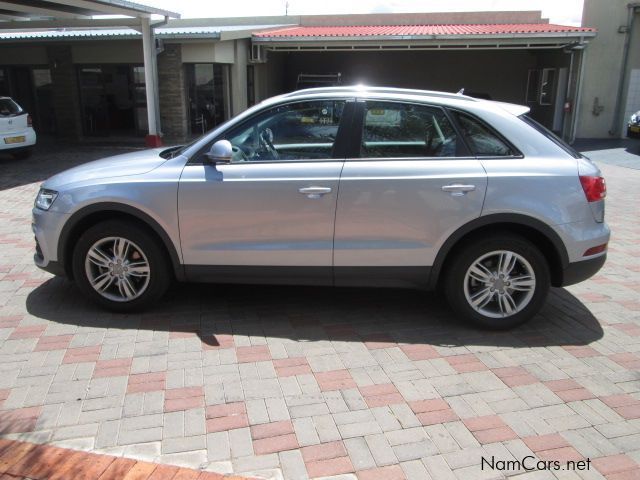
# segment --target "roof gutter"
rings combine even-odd
[[[623,61],[621,67],[618,83],[617,95],[611,129],[608,132],[610,136],[619,136],[621,135],[623,119],[620,118],[622,108],[623,96],[623,92],[626,74],[628,68],[630,47],[634,24],[635,14],[640,7],[640,3],[637,2],[627,4],[628,12],[628,17],[627,24],[625,28],[625,40],[623,54]]]

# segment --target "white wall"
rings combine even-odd
[[[182,43],[182,59],[183,63],[224,63],[231,64],[235,62],[234,41],[225,41],[217,42],[211,41],[209,42],[187,43]]]
[[[582,25],[597,28],[598,34],[596,38],[592,39],[585,52],[585,65],[577,129],[577,136],[584,138],[607,138],[613,124],[617,93],[621,87],[620,82],[625,38],[624,34],[618,32],[619,27],[627,24],[628,4],[630,0],[585,0]],[[603,109],[599,112],[594,110],[595,98]],[[636,14],[636,23],[640,23],[638,19]]]

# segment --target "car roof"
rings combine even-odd
[[[528,113],[530,108],[522,105],[476,98],[465,95],[461,91],[457,93],[429,90],[357,85],[347,86],[324,87],[304,89],[284,94],[267,100],[270,103],[279,103],[283,101],[308,98],[343,97],[348,97],[352,96],[383,100],[430,102],[442,105],[464,107],[475,109],[495,110],[497,108],[516,116]]]
[[[322,94],[350,93],[355,95],[370,94],[381,94],[400,95],[445,98],[470,101],[477,101],[477,99],[459,93],[455,93],[429,90],[412,89],[389,87],[368,86],[360,85],[355,85],[351,86],[325,87],[303,89],[288,93],[282,96],[290,98],[307,95]]]

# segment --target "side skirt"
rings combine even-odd
[[[397,288],[428,289],[431,267],[308,267],[288,266],[284,267],[274,266],[228,266],[184,265],[186,280],[193,282],[218,283],[252,284],[291,285],[304,285],[350,287],[384,287]]]

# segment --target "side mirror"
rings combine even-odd
[[[232,144],[227,140],[219,140],[212,145],[210,150],[204,155],[210,162],[214,164],[219,163],[230,163],[232,159]]]

